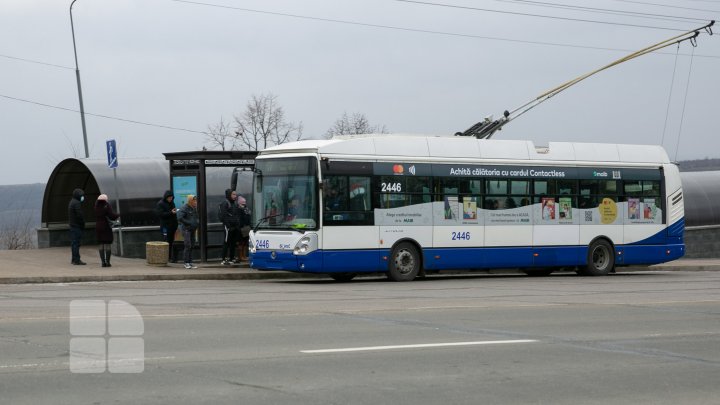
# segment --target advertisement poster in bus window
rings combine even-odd
[[[532,206],[528,205],[522,207],[498,209],[496,208],[485,210],[483,210],[485,218],[484,220],[486,225],[529,225],[532,211]]]
[[[572,223],[573,216],[572,213],[572,199],[569,197],[560,197],[558,202],[559,208],[559,218],[561,222],[568,222]]]
[[[651,199],[647,198],[643,200],[643,219],[648,220],[655,220],[657,208],[655,204],[655,199]]]
[[[374,210],[375,218],[375,224],[382,226],[423,226],[432,225],[432,203],[427,203],[415,204],[391,208],[379,208]]]
[[[613,199],[609,198],[603,198],[598,208],[600,213],[601,223],[604,224],[613,224],[618,218],[618,212],[617,205]]]
[[[473,221],[477,220],[477,197],[465,196],[463,199],[463,220],[469,220]]]
[[[547,221],[554,221],[556,217],[555,216],[556,213],[555,208],[555,198],[543,197],[541,203],[542,211],[541,209],[542,220]]]
[[[628,219],[639,219],[640,209],[640,203],[638,198],[628,198],[627,204],[628,206]]]
[[[454,221],[458,219],[459,217],[458,213],[459,209],[458,196],[445,196],[444,203],[444,219]]]

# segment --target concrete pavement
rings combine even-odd
[[[136,259],[117,257],[112,257],[112,268],[101,268],[96,246],[83,246],[81,250],[82,259],[88,264],[84,266],[70,265],[70,247],[28,250],[0,251],[0,284],[50,283],[120,281],[183,280],[238,280],[304,278],[326,278],[327,276],[319,275],[272,271],[267,272],[250,269],[247,263],[230,267],[220,265],[219,262],[197,263],[198,269],[188,270],[183,267],[182,263],[172,264],[162,267],[148,265],[144,259]],[[720,271],[720,258],[717,259],[682,259],[660,265],[617,268],[618,272],[639,271]],[[517,270],[489,270],[484,274],[517,274]]]

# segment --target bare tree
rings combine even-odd
[[[30,215],[18,216],[13,223],[7,226],[3,226],[0,229],[0,248],[7,250],[17,250],[34,249],[35,247],[34,230],[32,224],[32,216]]]
[[[352,116],[348,116],[347,112],[344,112],[341,118],[337,119],[331,127],[325,134],[325,138],[329,139],[337,135],[350,135],[376,133],[386,134],[387,132],[385,125],[371,125],[367,117],[361,113],[353,113]]]
[[[208,126],[208,131],[205,135],[205,139],[209,143],[210,149],[214,149],[216,147],[223,151],[236,149],[236,140],[234,132],[231,127],[230,123],[226,123],[221,116],[220,122],[214,125]]]
[[[302,133],[303,127],[301,122],[297,124],[286,121],[283,108],[277,104],[277,96],[269,93],[258,95],[252,95],[251,100],[247,103],[245,111],[239,116],[234,116],[236,126],[235,139],[240,149],[253,150],[261,150],[271,146],[302,139]]]

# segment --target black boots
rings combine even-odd
[[[111,255],[111,250],[107,250],[103,247],[104,248],[99,249],[99,254],[101,259],[102,267],[111,267],[110,261]]]
[[[105,256],[105,252],[103,248],[99,249],[99,255],[101,260],[102,266],[103,267],[108,267]]]

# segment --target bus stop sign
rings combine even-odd
[[[117,156],[117,152],[116,141],[113,139],[106,141],[107,159],[109,169],[110,168],[117,168],[118,164]]]

